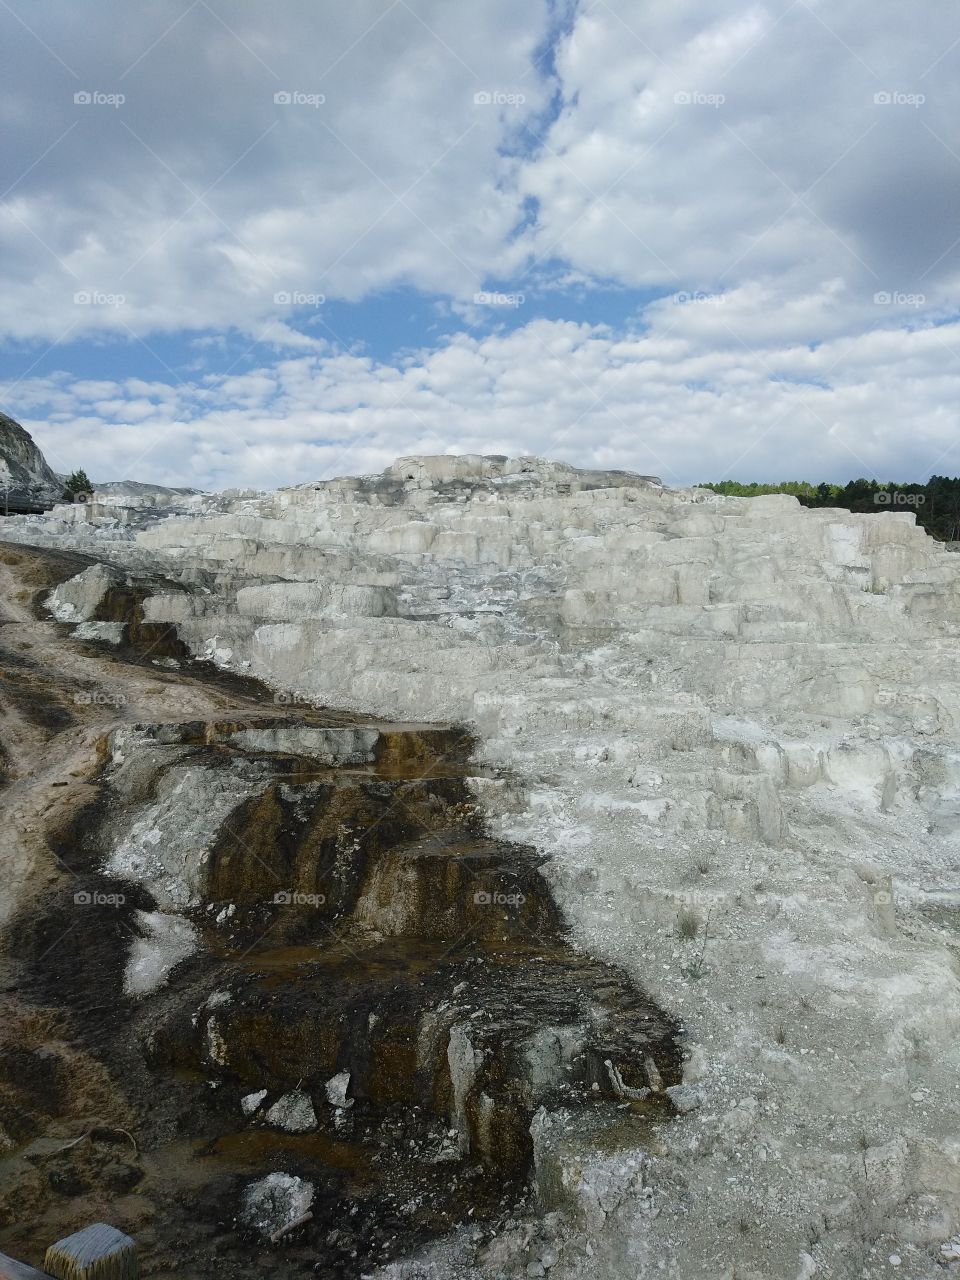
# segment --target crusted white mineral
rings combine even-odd
[[[295,1176],[280,1172],[276,1172],[248,1186],[244,1191],[241,1199],[240,1220],[248,1228],[255,1231],[268,1240],[292,1225],[309,1212],[314,1199],[314,1188],[312,1184]]]
[[[291,1133],[304,1133],[317,1129],[317,1119],[311,1097],[302,1091],[295,1091],[279,1098],[268,1110],[265,1117],[267,1124]]]
[[[960,747],[960,560],[916,527],[911,513],[804,510],[792,497],[724,498],[617,472],[587,472],[535,458],[402,458],[382,476],[337,480],[258,495],[190,497],[164,518],[142,506],[128,520],[75,508],[8,522],[7,537],[83,550],[115,565],[159,571],[186,590],[158,591],[145,605],[148,620],[173,622],[193,653],[263,678],[291,703],[301,699],[411,720],[461,720],[474,727],[486,775],[474,785],[495,831],[551,855],[546,868],[580,949],[622,966],[686,1026],[690,1059],[675,1118],[601,1156],[538,1140],[552,1207],[573,1216],[551,1277],[849,1277],[897,1275],[939,1276],[960,1232]],[[174,808],[190,826],[192,856],[205,845],[205,813],[218,803],[184,762],[176,796],[143,797],[137,839],[109,852],[169,907],[190,903],[195,867],[169,864],[164,836]],[[450,1042],[454,1080],[471,1074],[470,1036],[463,1027]],[[57,596],[83,610],[87,581]],[[497,1266],[519,1276],[532,1260],[519,1256]]]

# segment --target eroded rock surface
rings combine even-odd
[[[475,739],[456,726],[404,724],[285,706],[252,681],[235,681],[184,656],[154,674],[139,625],[142,582],[89,568],[44,599],[59,623],[13,622],[0,631],[0,656],[33,649],[32,684],[22,700],[76,708],[62,724],[44,714],[42,739],[34,743],[8,723],[8,741],[26,754],[0,802],[37,841],[21,874],[5,959],[14,1009],[42,1009],[56,1035],[44,1049],[52,1118],[24,1117],[37,1067],[23,1029],[0,1062],[0,1129],[7,1157],[0,1165],[0,1243],[21,1255],[90,1205],[137,1236],[150,1274],[301,1275],[359,1276],[469,1225],[475,1255],[514,1213],[533,1212],[534,1131],[558,1107],[579,1114],[592,1143],[627,1130],[633,1141],[672,1121],[669,1089],[681,1080],[681,1032],[620,969],[574,952],[536,850],[489,837],[475,798]],[[97,1076],[97,1119],[66,1088],[65,1033],[75,1038]],[[64,738],[82,728],[89,751],[81,771],[35,780],[30,751],[64,762]],[[131,611],[117,645],[78,630],[106,609],[121,616],[123,599]],[[11,580],[64,572],[57,559],[7,552]],[[101,698],[71,692],[82,671],[111,683]],[[165,718],[142,720],[143,705],[163,692],[173,695]],[[123,1170],[101,1161],[101,1146],[130,1144]],[[16,807],[33,794],[45,813],[37,831]],[[82,623],[61,607],[70,598],[84,602]],[[180,703],[205,715],[178,720]]]
[[[688,1028],[692,1052],[683,1081],[700,1101],[671,1124],[641,1198],[620,1199],[596,1232],[541,1240],[553,1276],[654,1274],[661,1261],[679,1277],[719,1274],[773,1277],[886,1275],[935,1276],[960,1225],[958,1073],[957,858],[960,812],[958,645],[960,565],[905,514],[807,510],[785,495],[746,500],[663,488],[651,478],[578,471],[538,459],[402,458],[382,476],[336,480],[273,493],[191,498],[178,514],[154,521],[140,508],[85,510],[12,523],[11,537],[84,548],[121,569],[167,576],[141,603],[142,625],[169,628],[188,651],[229,672],[260,675],[290,707],[323,704],[401,718],[458,721],[476,730],[481,765],[468,785],[500,837],[550,856],[541,871],[584,953],[622,966]],[[518,1224],[507,1270],[537,1244]],[[371,885],[364,908],[388,923],[378,890]]]

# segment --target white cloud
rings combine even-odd
[[[133,13],[127,2],[11,4],[28,28],[9,18],[10,71],[0,88],[0,112],[10,140],[10,189],[0,202],[4,297],[0,334],[58,344],[86,336],[202,332],[189,385],[111,379],[111,347],[82,365],[106,378],[30,377],[36,347],[7,386],[5,407],[32,427],[58,467],[206,485],[292,482],[339,471],[378,468],[401,452],[471,449],[549,453],[587,464],[628,466],[685,481],[708,475],[917,475],[951,465],[956,377],[956,290],[960,277],[960,150],[952,142],[960,109],[960,13],[934,0],[907,7],[894,0],[771,0],[717,8],[700,0],[448,4],[441,0],[359,0],[351,5],[289,0],[278,9],[163,0]],[[411,321],[407,352],[386,363],[340,347],[323,308],[298,331],[277,293],[322,293],[329,300],[378,299],[399,285],[440,297],[436,331]],[[473,301],[489,280],[526,295],[523,328],[481,335],[506,314]],[[598,316],[601,283],[636,316],[628,331],[536,316]],[[248,334],[261,367],[239,375],[228,333]],[[122,105],[73,104],[76,90],[126,94]],[[274,103],[274,93],[325,95],[323,104]]]
[[[125,0],[107,0],[91,9],[55,0],[42,7],[19,5],[24,24],[7,19],[11,67],[0,89],[0,114],[10,128],[9,188],[0,210],[0,243],[7,266],[2,327],[5,334],[54,341],[98,331],[119,334],[236,326],[252,332],[287,312],[273,303],[275,293],[305,291],[349,300],[398,283],[465,297],[481,286],[490,266],[517,257],[507,240],[519,214],[518,195],[508,178],[516,163],[501,154],[502,144],[545,105],[550,86],[530,61],[549,24],[546,0],[518,8],[505,0],[453,7],[440,0],[358,0],[348,6],[289,0],[276,9],[211,2],[189,8],[164,0],[133,16]],[[77,92],[123,94],[119,106],[73,102]],[[481,92],[523,97],[511,105],[475,104]],[[74,304],[74,294],[90,294],[94,301]],[[325,98],[313,107],[297,97]]]
[[[25,381],[17,390],[22,419],[60,471],[83,465],[96,479],[127,477],[213,488],[235,484],[267,487],[380,469],[398,455],[454,451],[544,454],[587,466],[622,467],[660,475],[669,483],[690,483],[709,478],[838,478],[855,474],[914,480],[957,469],[959,440],[952,405],[960,399],[960,365],[955,354],[960,324],[903,332],[885,329],[834,338],[813,349],[802,343],[772,341],[752,349],[670,329],[674,310],[657,311],[647,332],[625,337],[602,327],[536,320],[508,334],[478,338],[463,334],[406,368],[340,355],[300,355],[244,374],[171,388],[163,384],[71,382],[66,376]]]

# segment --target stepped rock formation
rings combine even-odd
[[[189,497],[161,518],[146,504],[117,499],[4,523],[7,540],[80,550],[112,569],[89,568],[55,590],[50,607],[82,643],[116,641],[131,607],[139,628],[154,627],[223,671],[256,676],[275,689],[276,706],[308,713],[313,705],[400,719],[468,724],[477,737],[468,786],[496,837],[547,856],[539,868],[585,962],[619,966],[684,1027],[686,1062],[675,1115],[572,1186],[568,1171],[598,1139],[577,1117],[538,1113],[532,1124],[540,1218],[518,1220],[468,1257],[462,1240],[426,1246],[421,1267],[389,1275],[794,1278],[940,1275],[960,1254],[960,991],[958,950],[960,560],[915,527],[912,514],[805,510],[792,497],[726,498],[619,472],[588,472],[534,458],[402,458],[381,476],[343,479],[278,491]],[[407,903],[369,884],[360,914],[398,929],[432,897],[422,879]],[[248,1010],[235,1000],[221,1021],[243,1039]],[[164,575],[133,594],[124,576]],[[639,1081],[620,1079],[626,1106]]]

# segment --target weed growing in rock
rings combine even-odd
[[[680,910],[677,917],[676,929],[677,935],[681,940],[688,941],[694,940],[698,935],[700,928],[700,920],[698,915],[694,910],[685,907]]]

